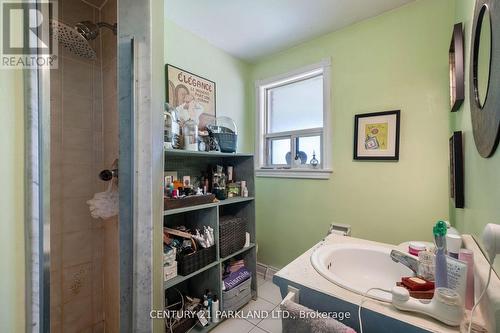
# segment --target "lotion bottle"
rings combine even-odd
[[[213,323],[218,323],[220,319],[219,319],[218,315],[219,307],[219,301],[217,296],[215,295],[214,295],[212,300],[211,313],[211,318]]]

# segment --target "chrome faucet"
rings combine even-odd
[[[417,275],[418,271],[418,267],[419,261],[414,257],[410,255],[397,250],[392,250],[390,254],[391,259],[395,262],[401,263],[402,264],[406,266],[411,270]]]

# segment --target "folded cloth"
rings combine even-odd
[[[238,271],[230,273],[230,274],[226,276],[223,280],[223,290],[227,291],[237,286],[251,277],[251,273],[244,267],[243,267],[238,270]]]
[[[285,300],[280,306],[281,311],[287,311],[289,315],[282,317],[282,332],[285,333],[356,333],[356,331],[351,328],[332,318],[323,318],[319,316],[307,316],[306,313],[311,313],[315,311],[289,300]]]
[[[245,265],[244,260],[237,260],[239,261],[232,262],[229,266],[228,268],[229,272],[235,272],[237,271]]]

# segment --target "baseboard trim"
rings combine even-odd
[[[265,279],[272,279],[272,278],[274,275],[276,273],[281,269],[277,268],[257,262],[257,267],[256,272],[257,270],[257,275]]]

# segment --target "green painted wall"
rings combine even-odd
[[[450,201],[450,219],[461,232],[480,236],[486,223],[495,223],[500,224],[500,148],[491,158],[485,159],[480,156],[475,146],[473,137],[470,110],[469,81],[470,51],[471,47],[472,25],[474,6],[474,1],[466,0],[456,0],[455,21],[464,23],[464,32],[466,49],[465,54],[465,69],[466,77],[465,82],[466,90],[465,101],[459,111],[450,115],[450,137],[452,131],[461,130],[464,137],[465,209],[455,209],[453,203]],[[496,259],[496,271],[500,273],[500,260]]]
[[[23,175],[24,169],[24,133],[23,90],[22,72],[18,70],[6,70],[0,69],[0,154],[1,158],[0,167],[0,291],[0,332],[24,332],[25,328],[25,272],[24,249],[24,179]]]
[[[230,116],[238,125],[239,136],[238,151],[249,152],[253,151],[253,135],[250,127],[246,126],[246,116],[247,98],[246,93],[250,84],[249,77],[250,66],[246,63],[213,46],[203,39],[183,29],[167,18],[164,24],[165,32],[165,62],[181,68],[216,82],[216,108],[217,116]]]
[[[408,240],[430,240],[432,226],[437,219],[448,218],[448,130],[449,126],[448,97],[448,51],[455,4],[450,0],[420,0],[379,16],[326,35],[262,60],[252,67],[251,82],[269,77],[331,57],[332,63],[332,85],[333,167],[334,171],[330,180],[301,180],[257,178],[257,240],[259,244],[258,261],[277,267],[284,266],[323,237],[331,222],[352,224],[353,236],[391,243],[397,243]],[[353,139],[353,118],[355,114],[396,109],[402,109],[400,162],[356,162],[352,161]],[[249,88],[249,103],[247,119],[253,133],[255,125],[254,88]]]

